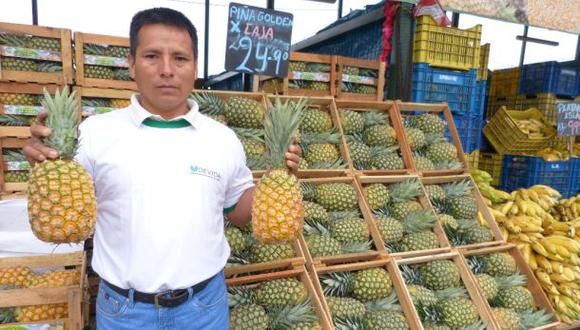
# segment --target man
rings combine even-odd
[[[227,329],[229,325],[227,297],[223,269],[229,255],[229,247],[223,233],[223,213],[236,225],[243,226],[250,220],[253,189],[251,172],[245,165],[245,156],[240,142],[230,129],[200,114],[196,103],[187,99],[197,76],[197,40],[195,27],[184,15],[171,9],[155,8],[136,13],[132,21],[130,31],[131,51],[129,56],[130,74],[137,84],[140,93],[133,96],[128,108],[89,118],[81,126],[80,142],[76,158],[89,172],[95,185],[98,209],[92,265],[102,279],[97,300],[97,326],[101,329]],[[24,150],[31,163],[58,156],[55,151],[44,146],[39,138],[50,135],[50,128],[36,124],[31,129],[33,137]],[[289,168],[296,171],[299,161],[299,147],[291,146],[286,156]],[[47,114],[38,116],[42,124]]]

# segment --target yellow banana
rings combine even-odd
[[[536,256],[534,253],[530,253],[529,259],[527,262],[532,271],[534,271],[538,269],[538,265],[537,261]],[[527,246],[529,246],[528,244]]]
[[[529,194],[527,190],[528,189],[519,189],[518,192],[522,199],[527,200],[529,200],[530,199]]]
[[[537,256],[536,254],[536,260],[539,266],[548,274],[550,274],[554,272],[551,261],[547,259],[547,258],[543,256],[538,254]]]
[[[518,208],[517,204],[513,204],[510,209],[507,215],[509,215],[513,216],[517,215],[519,211],[519,206]]]
[[[547,195],[551,197],[561,198],[561,194],[556,190],[551,187],[544,185],[535,185],[529,188],[532,189],[539,193],[541,195]]]
[[[509,234],[506,228],[502,226],[503,227],[500,227],[501,234],[504,240],[507,240],[509,236]]]
[[[508,213],[511,209],[514,204],[514,202],[513,201],[509,201],[504,204],[503,205],[499,210],[503,215],[507,215]]]
[[[571,254],[572,254],[568,249],[562,246],[557,245],[556,247],[555,245],[556,251],[557,249],[557,254],[561,256],[566,259],[569,259]]]
[[[528,189],[528,193],[530,198],[533,202],[537,202],[539,200],[539,196],[537,192],[536,191],[532,189]]]
[[[560,246],[564,247],[572,253],[576,254],[580,254],[580,242],[578,242],[570,238],[561,236],[549,236],[551,237],[546,237],[545,240],[557,245]]]
[[[563,274],[553,273],[549,275],[552,281],[555,282],[562,283],[567,282],[571,282],[575,279],[566,276],[565,274]]]
[[[504,226],[510,233],[515,234],[521,233],[522,230],[521,229],[519,226],[517,226],[510,222],[506,222],[505,224],[504,222]]]
[[[552,267],[553,272],[560,274],[563,274],[564,272],[564,267],[562,263],[557,261],[552,260],[550,263]]]
[[[562,295],[567,295],[567,296],[576,298],[576,294],[574,290],[567,286],[560,284],[556,284],[555,287],[560,293]]]
[[[531,244],[532,247],[535,252],[545,257],[548,257],[549,254],[545,247],[539,242],[541,241],[536,241]]]

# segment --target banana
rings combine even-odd
[[[546,237],[545,240],[558,245],[564,247],[572,253],[576,254],[580,254],[580,242],[578,242],[574,240],[567,237],[559,236],[549,236],[551,237]]]
[[[538,199],[539,201],[539,196],[537,192],[536,191],[532,189],[528,189],[528,193],[531,200],[532,201],[537,203]]]
[[[569,259],[571,254],[572,254],[568,249],[562,246],[556,246],[557,254],[561,256],[565,259]]]
[[[519,212],[519,207],[515,204],[513,204],[510,209],[507,215],[511,215],[514,216],[518,214]]]
[[[513,201],[509,201],[504,204],[503,205],[499,211],[504,215],[507,215],[510,211],[514,203]]]
[[[551,197],[561,198],[561,194],[556,190],[548,186],[544,185],[535,185],[529,188],[536,191],[541,195],[547,195]]]
[[[551,262],[550,260],[551,269],[552,267],[553,272],[560,274],[563,274],[564,272],[564,267],[562,263],[557,261],[552,260]]]
[[[510,222],[503,223],[506,230],[513,234],[518,234],[522,232],[522,229],[518,226]]]
[[[574,281],[574,278],[571,278],[567,276],[564,274],[553,273],[549,275],[552,281],[555,282],[561,283],[570,282]]]
[[[535,252],[545,257],[548,257],[549,254],[545,247],[539,242],[541,241],[535,241],[537,242],[532,242],[531,246]]]
[[[527,200],[525,201],[530,200],[529,194],[527,189],[519,189],[518,192],[522,199]],[[516,199],[517,201],[517,198]]]
[[[531,270],[534,271],[538,269],[538,265],[537,261],[536,256],[535,254],[530,252],[530,256],[528,261],[527,262]],[[528,247],[530,246],[528,245],[527,245]],[[531,250],[531,247],[530,248]]]
[[[536,260],[539,266],[548,274],[550,274],[554,272],[551,261],[547,259],[547,258],[543,256],[538,254],[537,256],[536,254]],[[536,274],[538,273],[537,271]]]
[[[507,240],[509,236],[509,234],[506,228],[502,226],[503,227],[500,227],[501,234],[504,240]]]

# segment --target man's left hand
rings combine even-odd
[[[285,155],[286,163],[291,172],[295,174],[298,170],[300,159],[301,149],[299,145],[297,144],[293,144],[289,146],[288,150]]]

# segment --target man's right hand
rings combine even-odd
[[[40,112],[37,117],[37,121],[30,129],[31,134],[32,136],[27,145],[23,149],[24,153],[31,165],[49,159],[56,159],[58,156],[58,152],[54,149],[48,147],[43,144],[42,139],[49,136],[52,132],[52,130],[44,125],[48,114],[45,112]]]

